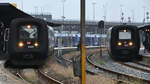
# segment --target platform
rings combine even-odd
[[[4,61],[0,61],[0,84],[27,84],[27,83],[16,76],[11,73],[6,69],[5,69],[3,65],[4,63]]]

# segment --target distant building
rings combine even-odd
[[[117,22],[105,22],[105,28],[101,29],[98,28],[98,21],[93,21],[95,22],[91,21],[86,21],[86,27],[85,25],[86,29],[86,33],[89,34],[100,34],[102,29],[103,33],[106,33],[108,28],[109,28],[116,25],[120,25],[123,23]],[[61,32],[67,33],[65,32],[70,33],[74,33],[75,34],[80,33],[80,21],[70,20],[65,20],[64,22],[61,20],[52,20],[52,22],[59,23],[59,24],[63,24],[64,26],[63,27],[63,31]],[[142,23],[126,23],[126,25],[134,25],[139,26],[144,24]],[[62,28],[62,27],[63,26],[54,28],[55,31],[59,32]]]
[[[56,23],[63,24],[63,29],[62,26],[56,27],[54,27],[55,32],[58,33],[62,30],[62,33],[66,33],[70,34],[68,33],[72,34],[71,33],[75,34],[79,34],[80,32],[80,21],[72,20],[65,20],[63,23],[63,20],[54,20],[52,19],[52,15],[50,14],[30,14],[34,17],[40,18],[47,21]],[[95,22],[91,21],[86,21],[86,33],[89,34],[99,34],[101,33],[101,29],[98,28],[98,21],[93,21]],[[105,22],[105,28],[103,29],[103,33],[106,33],[108,28],[112,26],[119,25],[123,23],[117,22]],[[127,23],[127,25],[137,25],[135,26],[143,25],[143,23],[133,23],[129,22],[131,23]]]
[[[32,16],[38,18],[48,21],[52,21],[52,15],[50,14],[32,14]]]

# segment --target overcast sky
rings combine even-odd
[[[93,20],[93,8],[92,3],[95,2],[95,20],[98,20],[96,21],[103,19],[104,14],[104,10],[105,10],[106,18],[107,21],[120,21],[120,15],[121,7],[124,14],[124,16],[126,21],[128,20],[127,17],[129,17],[133,18],[134,15],[134,21],[139,22],[140,22],[143,20],[144,14],[144,6],[146,11],[150,12],[150,0],[86,0],[86,19],[89,20]],[[43,12],[46,13],[50,13],[53,15],[53,19],[61,19],[62,13],[62,0],[2,0],[0,1],[1,3],[4,2],[17,3],[17,7],[22,10],[22,4],[21,4],[23,1],[23,11],[33,13],[39,13]],[[66,19],[79,20],[80,20],[80,0],[66,0],[65,3],[65,15]]]

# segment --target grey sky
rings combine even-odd
[[[145,10],[150,12],[150,1],[148,0],[86,0],[86,19],[89,20],[93,20],[93,9],[92,2],[96,2],[95,9],[96,10],[95,15],[95,20],[98,20],[96,21],[103,19],[104,11],[104,7],[107,11],[106,12],[107,17],[106,20],[109,21],[120,21],[120,15],[121,7],[119,6],[122,6],[122,9],[125,15],[124,15],[126,19],[127,22],[127,17],[133,17],[134,14],[134,21],[139,22],[141,22],[143,18],[144,14],[143,12],[144,10],[143,6],[147,7],[145,9]],[[23,2],[23,10],[26,12],[35,13],[38,9],[38,13],[41,13],[41,8],[43,12],[50,13],[52,14],[54,19],[61,19],[62,13],[62,0],[1,0],[0,2],[6,2],[17,3],[19,9],[22,9],[21,2]],[[80,0],[66,0],[65,5],[65,15],[66,19],[79,20],[80,18]]]

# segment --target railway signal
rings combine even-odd
[[[104,28],[104,21],[102,20],[98,22],[98,28]]]
[[[98,27],[100,31],[99,31],[102,36],[104,30],[104,21],[102,20],[98,22]],[[101,45],[102,45],[102,42],[103,42],[102,39],[100,39],[100,56],[102,56],[102,46]],[[101,37],[102,38],[102,37]]]

